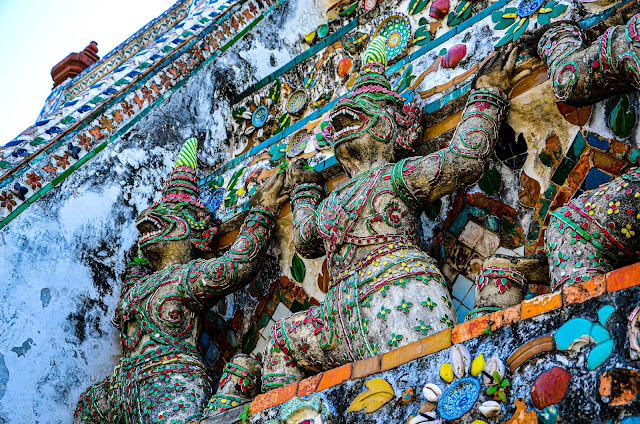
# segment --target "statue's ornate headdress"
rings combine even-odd
[[[398,93],[392,89],[386,74],[387,57],[386,50],[386,39],[378,35],[369,45],[365,51],[362,64],[353,86],[351,93],[347,94],[347,98],[349,99],[364,93],[370,93],[378,96],[382,95],[387,100],[402,106],[402,110],[394,113],[395,121],[403,130],[397,132],[395,143],[406,150],[413,151],[413,144],[417,140],[422,129],[421,123],[422,119],[422,113],[419,107],[412,102],[408,101]]]
[[[167,217],[174,221],[178,221],[186,229],[180,238],[188,236],[191,230],[195,230],[197,234],[192,234],[192,244],[200,250],[206,251],[210,250],[208,244],[216,233],[218,229],[210,226],[210,210],[199,201],[200,192],[198,187],[197,170],[197,138],[188,138],[181,149],[170,176],[163,189],[163,197],[153,205],[157,210],[168,204],[175,205]],[[174,212],[179,209],[179,213]]]

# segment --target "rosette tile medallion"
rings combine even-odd
[[[376,37],[382,37],[386,40],[385,44],[387,59],[389,63],[393,62],[401,56],[407,49],[410,45],[412,38],[411,24],[409,18],[403,14],[399,13],[392,13],[380,18],[373,35],[371,39],[376,39]]]
[[[311,140],[312,134],[306,131],[306,129],[302,129],[293,134],[290,139],[287,145],[287,149],[286,154],[288,158],[292,158],[297,156],[303,152],[307,146],[308,142]]]
[[[466,377],[454,383],[448,388],[444,392],[438,403],[438,412],[443,419],[449,420],[458,419],[471,410],[477,402],[480,392],[481,386],[477,378],[471,377]]]
[[[292,201],[294,243],[298,253],[308,259],[327,255],[331,279],[327,299],[320,305],[276,321],[267,344],[262,374],[263,390],[269,390],[301,379],[307,375],[389,351],[455,325],[455,315],[445,281],[434,260],[419,248],[416,226],[419,208],[479,179],[497,138],[497,131],[509,104],[501,90],[488,87],[472,91],[461,121],[449,146],[428,156],[413,157],[397,161],[396,157],[402,151],[413,151],[413,144],[422,130],[420,110],[391,89],[385,73],[388,39],[377,37],[370,43],[352,90],[333,107],[323,137],[333,148],[337,159],[351,179],[327,196],[315,173],[292,165],[286,171],[295,185]],[[349,154],[356,151],[361,152],[357,159]]]

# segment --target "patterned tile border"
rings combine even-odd
[[[250,413],[256,413],[284,403],[296,395],[300,397],[316,392],[320,392],[348,380],[354,380],[392,369],[417,359],[443,350],[460,343],[485,335],[485,330],[490,327],[492,332],[520,321],[551,312],[573,304],[581,303],[600,296],[640,285],[640,262],[594,278],[590,280],[565,287],[562,291],[543,295],[527,300],[516,306],[468,321],[387,353],[349,364],[316,375],[303,380],[258,396],[250,405]]]
[[[239,0],[221,14],[214,11],[217,18],[213,20],[197,34],[192,33],[180,40],[176,49],[168,55],[138,74],[110,99],[97,101],[95,110],[45,144],[0,178],[0,190],[14,183],[30,189],[21,199],[14,197],[8,215],[0,221],[0,230],[29,206],[70,175],[109,144],[120,137],[142,118],[182,86],[201,69],[214,60],[258,23],[284,0],[259,0],[264,9],[259,9],[254,0]],[[38,180],[31,185],[26,174],[37,170]],[[2,190],[0,196],[5,196],[8,190]]]
[[[61,97],[48,107],[46,103],[38,119],[56,110],[60,102],[65,102],[100,80],[118,67],[141,50],[155,37],[176,25],[186,17],[194,0],[179,0],[162,14],[151,21],[123,42],[109,52],[98,61],[90,66],[75,77],[53,90],[47,101],[57,94]]]

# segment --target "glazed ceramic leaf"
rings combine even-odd
[[[411,82],[415,77],[412,73],[414,67],[410,64],[405,70],[401,76],[397,79],[394,85],[394,91],[398,92],[402,92]]]
[[[278,121],[277,127],[276,128],[273,132],[274,135],[278,134],[288,127],[289,126],[291,122],[291,118],[289,114],[288,113],[284,113],[280,118]]]
[[[447,25],[451,27],[455,26],[464,21],[469,17],[472,11],[472,3],[467,0],[462,0],[457,6],[454,12],[450,13],[448,18]]]
[[[367,390],[357,396],[351,404],[347,412],[358,411],[365,409],[365,413],[370,413],[376,411],[393,399],[395,396],[393,389],[388,382],[380,378],[374,378],[365,383]]]
[[[411,0],[408,7],[409,15],[413,15],[421,12],[429,2],[429,0]]]
[[[243,168],[238,169],[232,176],[227,187],[228,190],[232,190],[235,186],[237,182],[242,175],[246,167],[241,167]]]
[[[541,26],[546,25],[550,23],[550,19],[551,17],[549,13],[538,13],[537,20],[539,25]]]
[[[252,352],[255,348],[257,344],[258,338],[259,337],[257,331],[255,327],[255,323],[253,322],[243,337],[241,344],[242,348],[241,349],[242,353],[248,354]]]
[[[514,33],[518,28],[519,30],[518,23],[514,23],[509,29],[503,38],[498,41],[495,46],[496,48],[504,45],[510,42],[513,38]]]
[[[567,5],[562,4],[556,5],[558,6],[553,7],[553,12],[549,13],[552,18],[555,18],[561,15],[567,9]]]
[[[420,22],[421,26],[415,31],[413,43],[419,46],[425,45],[431,41],[431,34],[427,26],[428,23],[426,21],[423,25],[421,20],[426,18],[421,18]]]
[[[301,258],[295,252],[292,261],[291,272],[293,277],[296,281],[301,283],[304,281],[306,270],[305,265]]]
[[[285,155],[286,151],[286,143],[282,143],[280,144],[276,144],[272,145],[269,149],[269,153],[271,154],[271,158],[269,159],[273,162],[276,162],[280,160]]]
[[[280,97],[281,91],[281,83],[280,79],[276,79],[276,81],[269,91],[269,98],[272,99],[274,103],[277,103]]]
[[[247,109],[245,106],[241,106],[241,107],[232,111],[232,116],[237,123],[241,123],[244,121],[244,117],[242,115]]]
[[[624,94],[622,94],[611,112],[609,119],[609,126],[615,135],[622,138],[628,136],[636,122],[636,114],[634,108],[630,106],[628,97]]]
[[[355,11],[357,7],[358,3],[357,1],[354,3],[339,14],[340,16],[347,17],[351,16]]]
[[[529,18],[525,18],[525,19],[521,24],[519,23],[520,27],[516,26],[517,30],[514,32],[513,37],[513,41],[517,40],[524,34],[528,27],[529,22]]]

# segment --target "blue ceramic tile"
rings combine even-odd
[[[587,360],[588,369],[592,371],[596,369],[601,365],[609,358],[612,353],[614,345],[614,341],[610,339],[601,344],[597,345],[589,352]]]
[[[451,226],[449,230],[453,235],[459,236],[467,223],[469,219],[467,210],[465,208]]]
[[[615,310],[615,309],[616,308],[611,305],[606,305],[604,306],[597,311],[600,323],[605,327],[606,323],[611,315]]]
[[[456,309],[456,313],[457,319],[459,323],[464,322],[465,318],[465,317],[470,311],[471,310],[464,305],[461,305]]]
[[[612,180],[613,178],[612,176],[596,168],[591,168],[588,173],[586,177],[582,186],[582,190],[590,190],[596,188],[602,184],[606,183]]]
[[[467,295],[469,291],[474,285],[474,283],[463,275],[459,274],[454,282],[452,289],[452,296],[462,301],[464,300]]]
[[[488,229],[497,233],[499,233],[500,229],[501,220],[497,216],[491,215],[487,215],[485,219],[485,223]]]
[[[597,134],[589,132],[586,132],[586,139],[587,143],[591,146],[599,149],[605,151],[609,148],[609,141],[606,139],[597,135]]]

